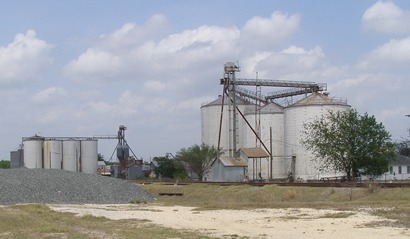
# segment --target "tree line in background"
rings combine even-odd
[[[0,160],[0,168],[3,169],[9,169],[10,167],[10,161],[6,160]]]
[[[404,156],[410,157],[410,139],[403,139],[397,142],[396,141],[396,146],[398,153]]]
[[[198,145],[196,144],[188,148],[184,148],[177,152],[175,157],[169,157],[169,155],[162,157],[156,157],[152,159],[158,164],[154,171],[155,174],[164,178],[179,179],[189,178],[193,178],[193,173],[198,180],[202,181],[205,175],[210,172],[212,162],[219,155],[222,153],[222,149],[218,150],[213,146],[209,146],[204,144]]]

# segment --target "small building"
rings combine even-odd
[[[390,181],[395,180],[410,180],[410,157],[407,157],[403,155],[397,155],[396,159],[389,162],[389,171],[377,178],[377,180],[386,180]]]
[[[131,180],[134,179],[140,178],[144,176],[144,174],[142,170],[142,164],[138,163],[135,163],[128,166],[125,173],[125,179]]]
[[[19,168],[24,167],[24,156],[23,151],[24,150],[20,149],[16,151],[11,151],[10,154],[10,168]]]
[[[112,172],[111,165],[108,165],[104,162],[106,161],[97,161],[97,173],[98,175],[107,176],[111,176],[111,170]]]
[[[211,169],[212,181],[219,182],[239,182],[247,180],[247,168],[248,164],[242,159],[238,157],[221,156],[213,161],[211,165]]]
[[[159,176],[160,175],[156,175],[155,172],[156,168],[158,168],[158,166],[159,166],[157,161],[155,159],[153,160],[149,163],[150,170],[150,174],[149,177],[152,178],[158,178]]]

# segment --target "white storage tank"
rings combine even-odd
[[[96,139],[87,139],[89,140],[85,140],[81,141],[81,165],[80,167],[82,172],[90,174],[97,174],[98,160],[98,140]]]
[[[217,147],[219,134],[221,112],[222,102],[222,98],[221,94],[218,98],[210,103],[201,106],[201,142],[207,145],[213,146]],[[227,150],[233,148],[229,142],[233,142],[232,135],[230,131],[229,124],[229,107],[228,103],[229,101],[228,97],[224,97],[223,121],[222,122],[221,136],[220,147],[224,149],[226,153]],[[239,113],[236,114],[237,122],[237,133],[238,135],[236,149],[239,150],[244,144],[243,140],[243,136],[238,132],[241,132],[246,124]],[[251,104],[240,97],[236,96],[236,104],[243,114],[247,107],[251,106]]]
[[[257,108],[249,109],[245,112],[245,117],[255,130],[258,118],[260,123],[260,138],[269,151],[271,146],[270,135],[272,130],[272,162],[269,161],[268,165],[269,177],[275,179],[284,178],[287,176],[285,168],[284,147],[284,111],[283,107],[275,103],[270,103],[261,107],[259,111],[259,117],[256,116]],[[259,141],[256,141],[256,137],[252,130],[248,127],[245,127],[243,132],[245,145],[244,148],[262,147]],[[247,168],[251,168],[250,164]],[[273,172],[270,172],[271,168]]]
[[[43,151],[42,146],[43,148],[43,142],[44,138],[40,137],[32,137],[28,139],[23,141],[24,157],[24,166],[27,168],[42,168],[43,166]]]
[[[62,142],[63,141],[50,139],[51,140],[45,140],[43,144],[43,153],[44,163],[43,168],[48,169],[61,169],[62,167],[62,161],[63,157],[62,152]]]
[[[63,169],[68,171],[77,172],[79,171],[80,163],[79,161],[80,157],[80,141],[78,140],[66,140],[64,141],[63,142]]]
[[[346,101],[333,99],[324,94],[314,93],[309,96],[285,108],[284,113],[285,132],[284,136],[285,142],[285,154],[289,156],[294,155],[297,157],[293,164],[290,156],[286,161],[286,173],[292,172],[295,179],[300,178],[307,180],[316,180],[324,176],[335,176],[339,174],[339,172],[329,171],[322,171],[319,166],[315,163],[313,154],[306,149],[300,142],[304,136],[302,132],[304,123],[311,122],[317,118],[327,114],[331,111],[345,111],[350,109],[350,107]]]

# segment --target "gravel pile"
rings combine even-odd
[[[86,174],[53,169],[0,169],[0,204],[35,203],[70,204],[116,204],[136,202],[147,202],[151,201],[155,198],[139,186],[131,184],[123,180],[109,177]]]

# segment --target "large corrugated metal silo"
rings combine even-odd
[[[90,174],[96,174],[97,172],[98,162],[98,143],[97,139],[87,139],[89,140],[85,140],[81,141],[81,172],[87,173]]]
[[[259,132],[260,138],[269,151],[271,150],[271,131],[272,133],[272,163],[268,162],[269,172],[269,177],[276,178],[282,178],[286,177],[284,157],[284,110],[282,106],[274,103],[270,103],[265,105],[258,110],[255,108],[249,109],[245,112],[245,116],[249,123],[251,124],[255,131],[258,131],[256,126],[259,122],[260,127]],[[261,143],[257,141],[254,132],[248,127],[244,127],[244,131],[245,143],[244,147],[248,148],[255,147],[261,147]],[[250,164],[248,167],[251,168]]]
[[[62,153],[62,142],[63,141],[50,139],[51,140],[45,140],[43,144],[43,153],[44,163],[43,168],[48,169],[61,169],[62,167],[63,154]]]
[[[201,106],[201,142],[207,145],[213,146],[217,147],[219,134],[222,102],[222,96],[217,97],[219,98],[209,103]],[[232,145],[233,140],[232,137],[231,130],[229,125],[230,121],[229,116],[228,97],[224,97],[224,103],[223,116],[221,134],[220,147],[226,151],[233,148]],[[236,96],[236,104],[243,114],[247,107],[251,106],[251,104],[240,97]],[[237,112],[237,127],[238,133],[242,131],[245,123],[239,114]],[[243,147],[243,135],[239,135],[236,149]]]
[[[80,141],[78,140],[66,140],[64,141],[63,142],[63,169],[68,171],[77,172],[79,171],[80,147]]]
[[[314,93],[309,96],[285,108],[284,113],[285,132],[284,136],[285,142],[285,155],[289,156],[286,162],[287,173],[292,172],[295,178],[301,178],[306,180],[311,179],[318,179],[323,176],[333,176],[337,174],[337,172],[325,172],[319,169],[318,165],[315,163],[313,154],[306,149],[300,142],[303,136],[302,132],[304,123],[311,122],[317,118],[327,114],[331,111],[346,111],[351,107],[344,101],[331,98],[326,95],[318,93]],[[296,160],[292,163],[291,155],[296,155]]]
[[[23,141],[24,157],[24,166],[27,168],[42,168],[43,166],[43,140],[45,140],[41,137],[32,137],[28,139]]]

